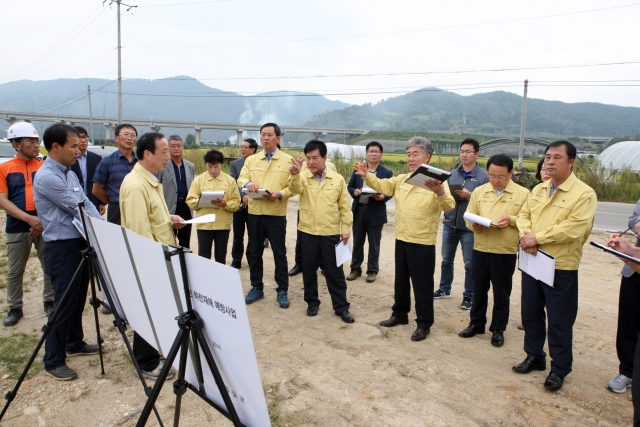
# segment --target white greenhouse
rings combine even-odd
[[[601,165],[608,169],[622,169],[626,167],[630,168],[633,172],[640,172],[640,141],[626,141],[617,143],[606,149],[601,153],[598,159]]]

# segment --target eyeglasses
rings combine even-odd
[[[469,150],[461,150],[460,153],[461,154],[465,155],[468,154],[475,154],[475,151]]]
[[[40,143],[40,141],[38,140],[23,140],[22,143],[24,145],[39,145]]]
[[[183,146],[183,144],[175,145],[177,144],[173,144],[169,146],[172,149],[182,148]]]
[[[496,180],[501,181],[507,178],[507,176],[499,175],[501,176],[489,175],[489,179],[492,180]]]
[[[88,139],[88,135],[81,135],[80,134],[79,139]]]
[[[137,136],[136,134],[128,133],[124,133],[117,136],[119,136],[125,138],[136,138]]]

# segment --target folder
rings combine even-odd
[[[537,255],[532,255],[525,252],[519,246],[518,259],[518,269],[523,272],[551,287],[554,287],[555,265],[555,257],[545,252],[538,249],[537,251]]]
[[[635,263],[640,264],[640,259],[636,258],[615,250],[611,248],[593,241],[590,241],[590,244],[595,247],[619,258],[634,262]]]
[[[425,184],[425,181],[432,180],[434,179],[440,181],[441,183],[445,181],[452,175],[448,172],[425,164],[421,164],[410,176],[406,181],[407,183],[423,188],[428,189]]]

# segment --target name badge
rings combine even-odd
[[[79,187],[74,187],[73,190],[75,192],[79,192],[80,191]]]

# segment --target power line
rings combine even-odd
[[[472,73],[495,72],[521,71],[551,69],[565,69],[604,66],[640,64],[640,60],[626,61],[583,64],[561,65],[498,68],[482,69],[429,71],[417,72],[399,72],[377,73],[347,74],[319,75],[281,76],[261,77],[231,77],[209,78],[198,78],[197,81],[221,81],[244,80],[275,80],[298,79],[340,78],[363,77],[396,76],[419,75],[444,74],[467,74]],[[165,78],[164,80],[176,80],[177,81],[186,80],[194,80],[194,78],[181,77]]]
[[[144,5],[140,7],[147,8],[159,7],[176,6],[193,5],[200,4],[215,3],[228,2],[233,0],[210,0],[208,1],[191,2],[183,3],[164,4],[152,5]]]
[[[92,11],[87,18],[86,18],[66,36],[55,45],[44,55],[32,63],[14,72],[14,74],[4,78],[3,82],[10,81],[17,76],[21,75],[24,71],[32,69],[41,64],[73,40],[75,40],[75,37],[70,39],[64,43],[63,42],[73,35],[79,28],[84,27],[74,35],[76,36],[81,33],[96,19],[103,13],[101,12],[88,22],[87,21],[95,12],[101,8],[101,6],[97,6],[99,7]]]
[[[160,48],[164,49],[171,48],[191,48],[214,47],[257,45],[287,43],[328,40],[363,37],[408,33],[449,29],[453,29],[517,22],[552,18],[597,12],[616,9],[632,7],[640,5],[640,2],[624,5],[579,11],[529,17],[464,24],[442,26],[417,29],[402,30],[381,32],[366,33],[338,36],[334,36],[268,41],[246,42],[194,45],[171,45],[149,46],[131,46],[132,49],[149,49]]]

